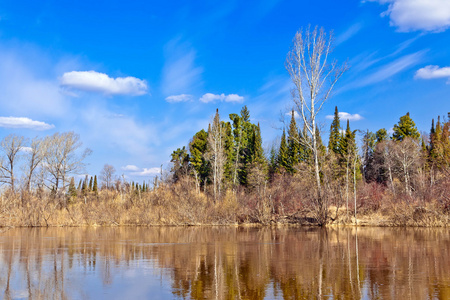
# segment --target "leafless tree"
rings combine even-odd
[[[26,191],[30,192],[33,179],[35,175],[37,169],[41,164],[42,160],[43,161],[45,149],[44,148],[45,144],[42,139],[38,138],[34,138],[31,142],[30,147],[26,153],[25,158],[26,156],[26,162],[24,174],[25,178],[25,187]]]
[[[115,170],[114,166],[107,164],[106,163],[100,173],[100,178],[106,188],[106,189],[110,189],[113,185],[113,183],[115,175],[116,170]]]
[[[63,192],[67,183],[68,176],[72,174],[77,174],[83,171],[85,166],[84,159],[91,153],[91,149],[85,149],[80,156],[78,152],[82,145],[79,135],[72,132],[68,132],[64,133],[55,133],[54,135],[50,136],[45,139],[45,145],[44,164],[45,170],[48,176],[48,180],[57,193],[60,188]]]
[[[207,159],[211,162],[214,192],[214,201],[218,201],[217,200],[221,193],[221,185],[223,177],[225,159],[224,148],[224,130],[220,121],[218,110],[216,110],[216,113],[212,123],[208,131],[208,148],[209,150]]]
[[[398,166],[399,173],[399,177],[402,178],[405,185],[405,190],[406,194],[411,195],[411,178],[413,174],[417,173],[420,161],[422,157],[421,147],[419,141],[415,139],[408,137],[404,137],[403,141],[395,143],[393,154],[395,160]]]
[[[0,165],[1,176],[0,181],[3,183],[9,184],[13,193],[15,192],[15,184],[16,180],[14,171],[17,161],[19,152],[24,149],[25,141],[24,137],[15,135],[16,134],[10,134],[3,139],[0,144],[0,148],[3,153],[1,158]]]
[[[315,27],[312,31],[309,26],[306,30],[299,30],[296,34],[293,40],[293,45],[287,55],[285,65],[295,86],[292,91],[292,96],[295,107],[303,122],[307,133],[307,135],[302,138],[301,142],[311,150],[313,156],[315,177],[317,188],[317,199],[319,208],[321,212],[326,214],[327,208],[322,194],[322,190],[319,166],[319,153],[318,136],[316,135],[317,125],[316,117],[321,110],[323,105],[330,96],[333,88],[338,80],[347,68],[345,64],[339,67],[336,62],[329,62],[329,54],[331,53],[332,33],[327,36],[323,28]]]

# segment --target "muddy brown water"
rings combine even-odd
[[[0,298],[7,299],[446,299],[450,299],[450,229],[400,228],[268,228],[222,227],[91,227],[87,228],[44,228],[0,229]]]

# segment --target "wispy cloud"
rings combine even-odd
[[[362,120],[363,118],[361,115],[357,114],[352,114],[345,112],[339,112],[339,118],[342,119],[346,120],[355,121]],[[334,115],[327,115],[326,118],[332,120],[334,117]]]
[[[46,122],[37,121],[24,117],[0,117],[0,127],[11,128],[23,128],[37,130],[48,130],[54,128],[55,126],[50,124],[44,123]]]
[[[450,84],[450,67],[444,67],[440,68],[439,66],[433,65],[429,65],[416,71],[414,78],[417,79],[431,79],[442,78],[446,78],[448,79],[447,84]]]
[[[199,100],[204,103],[214,102],[217,101],[232,102],[241,103],[244,101],[244,97],[240,96],[236,94],[230,94],[226,95],[222,93],[223,94],[219,94],[205,93]]]
[[[182,94],[178,95],[174,95],[166,97],[165,100],[170,103],[185,102],[191,101],[193,100],[193,96],[188,94]]]
[[[362,28],[362,23],[358,22],[358,23],[353,24],[343,32],[338,35],[335,40],[335,45],[338,45],[343,43],[351,38],[359,32]]]
[[[181,42],[180,38],[175,38],[165,45],[165,50],[166,61],[163,68],[162,77],[162,91],[164,95],[174,95],[194,92],[202,84],[201,75],[203,73],[203,69],[195,65],[196,52],[189,43],[185,43]]]
[[[124,77],[110,78],[107,74],[101,73],[92,70],[90,71],[73,71],[64,73],[60,80],[61,82],[61,86],[89,92],[98,92],[113,95],[129,95],[136,96],[146,94],[148,89],[146,81],[133,77]]]
[[[397,27],[400,32],[420,31],[437,32],[446,30],[450,25],[450,1],[446,0],[366,0],[362,2],[377,2],[383,5],[388,4],[389,5],[387,10],[380,15],[385,16],[389,16],[390,20],[390,25]]]
[[[426,51],[419,51],[414,53],[403,56],[380,67],[372,73],[358,80],[357,79],[343,87],[338,91],[340,92],[356,88],[367,86],[384,81],[405,70],[409,68],[418,64],[422,60],[423,56]]]

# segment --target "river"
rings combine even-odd
[[[12,229],[0,228],[0,298],[7,299],[450,299],[450,230],[443,228],[350,228],[261,227],[86,227],[82,228],[28,228]]]

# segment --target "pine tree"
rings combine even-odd
[[[208,149],[208,133],[202,129],[194,135],[193,140],[189,143],[190,157],[190,162],[193,168],[199,179],[201,187],[202,186],[206,185],[207,181],[210,171],[210,166],[206,158],[206,154]]]
[[[387,140],[388,136],[387,132],[385,128],[382,128],[380,129],[375,133],[376,137],[376,143],[379,143],[385,140]]]
[[[401,117],[399,123],[394,125],[393,132],[394,130],[393,136],[393,140],[400,141],[407,137],[410,137],[414,139],[419,139],[420,135],[413,120],[410,118],[409,111],[407,114]]]
[[[328,147],[329,150],[334,152],[335,154],[339,154],[340,150],[339,145],[340,147],[341,132],[340,119],[337,106],[335,108],[334,118],[332,123],[330,127],[330,133]]]
[[[80,179],[77,190],[79,191],[77,192],[81,192],[82,190],[82,179]]]
[[[298,164],[300,161],[299,152],[300,154],[300,142],[298,129],[296,123],[295,117],[294,110],[292,110],[290,123],[288,133],[288,155],[289,159],[288,163],[287,170],[290,173],[295,173],[295,169]]]

